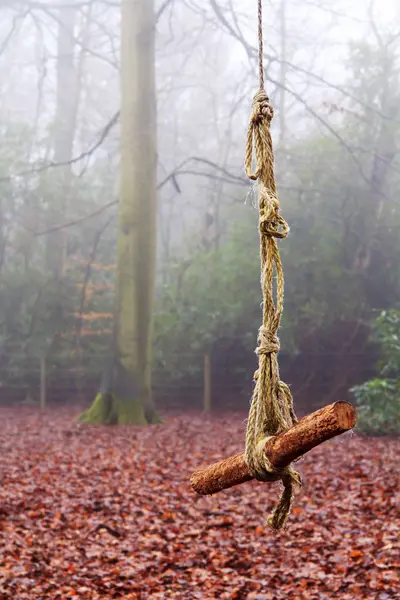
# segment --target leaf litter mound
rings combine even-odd
[[[328,600],[337,599],[400,600],[400,494],[399,439],[367,439],[350,432],[313,450],[298,465],[305,484],[297,496],[286,530],[275,533],[264,527],[266,518],[278,497],[278,484],[249,483],[211,497],[196,497],[188,483],[192,470],[242,451],[246,415],[230,414],[206,417],[200,414],[168,417],[163,425],[152,427],[93,427],[76,424],[77,408],[53,408],[43,415],[29,407],[0,408],[0,600],[134,599],[267,600]]]

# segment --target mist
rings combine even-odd
[[[124,563],[125,580],[143,577],[142,587],[123,589],[131,598],[334,598],[377,598],[364,557],[372,548],[366,506],[350,508],[368,472],[375,472],[385,495],[393,492],[381,480],[395,455],[396,438],[378,445],[374,436],[399,436],[400,235],[400,6],[397,0],[265,0],[263,4],[263,51],[265,90],[274,113],[271,128],[279,213],[291,229],[289,235],[276,236],[284,273],[284,311],[279,314],[280,264],[271,277],[271,314],[264,315],[270,292],[260,286],[260,235],[263,242],[261,196],[275,191],[262,181],[250,181],[244,170],[247,133],[259,82],[256,0],[99,0],[0,0],[0,411],[4,411],[0,442],[11,458],[6,484],[24,464],[50,474],[69,456],[81,530],[97,536],[103,529],[131,555],[129,511],[141,532],[135,542],[147,575]],[[243,545],[230,550],[250,556],[251,537],[262,528],[256,488],[249,483],[250,501],[237,511],[224,496],[214,505],[203,496],[195,507],[177,490],[201,461],[213,463],[243,450],[245,420],[251,397],[266,381],[280,411],[291,393],[298,418],[341,401],[357,406],[356,434],[316,449],[316,472],[327,474],[334,511],[342,501],[350,509],[343,518],[347,539],[335,528],[330,571],[314,556],[311,578],[305,569],[297,583],[284,577],[281,589],[261,567],[246,567],[208,556],[215,542],[222,553],[231,526],[243,527]],[[13,565],[6,579],[5,597],[56,598],[49,576],[42,596],[38,573],[11,585]],[[186,541],[198,538],[208,557],[183,561],[182,578],[171,565],[181,556],[164,535],[167,530]],[[287,538],[288,565],[307,544],[303,512],[316,513],[320,500],[307,491],[298,513],[298,546]],[[82,591],[65,597],[114,597],[102,583],[88,583],[78,555],[62,558],[78,573]],[[114,483],[93,472],[98,461],[117,472],[113,501],[102,503]],[[291,419],[260,433],[268,439],[296,426],[294,411],[285,407]],[[342,553],[352,559],[347,592],[338,582]],[[336,476],[336,451],[343,469],[353,468],[347,489]],[[346,546],[359,520],[363,546],[354,551]],[[392,573],[382,583],[380,599],[394,598]],[[67,522],[71,513],[61,507],[46,531]],[[210,539],[205,521],[217,518],[221,533]],[[318,522],[315,544],[330,536],[329,527]],[[163,584],[152,582],[154,563],[167,575]],[[166,483],[148,482],[145,461]],[[358,567],[364,575],[365,589],[349,581]],[[166,505],[158,513],[151,497],[153,486]],[[102,520],[96,521],[92,495],[105,511]],[[271,550],[271,569],[278,574],[280,557]],[[132,480],[147,492],[131,495]],[[56,503],[66,503],[61,480]],[[88,458],[90,485],[82,484]],[[144,530],[157,514],[150,538]],[[321,441],[353,429],[353,423]],[[155,537],[165,545],[157,556]],[[385,518],[394,526],[389,504]],[[68,584],[60,574],[58,589]],[[313,470],[313,487],[321,486]],[[360,467],[366,453],[371,463]],[[6,485],[7,507],[12,495]]]

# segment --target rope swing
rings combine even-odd
[[[245,452],[195,472],[191,478],[192,488],[200,495],[210,495],[239,484],[255,479],[262,481],[282,481],[283,491],[276,507],[266,523],[273,529],[281,529],[287,520],[293,500],[295,487],[301,485],[301,477],[290,465],[314,447],[354,427],[356,420],[355,408],[347,402],[337,402],[327,406],[298,421],[294,412],[292,395],[288,386],[280,380],[278,360],[280,345],[277,335],[283,310],[284,278],[277,240],[287,238],[289,226],[281,215],[274,174],[274,155],[270,127],[274,112],[264,85],[262,0],[258,0],[259,90],[254,96],[245,152],[245,170],[248,177],[259,184],[259,227],[261,266],[261,285],[263,298],[262,323],[258,333],[258,368],[254,376],[255,382],[247,424]],[[253,172],[253,157],[256,167]]]
[[[274,112],[264,86],[262,0],[258,0],[259,77],[259,89],[254,98],[247,138],[245,158],[245,170],[248,177],[259,182],[259,226],[261,265],[261,284],[263,299],[262,323],[258,335],[258,347],[256,351],[259,361],[258,369],[255,374],[255,383],[247,426],[245,456],[246,462],[253,477],[261,481],[274,481],[279,477],[282,481],[284,489],[278,504],[273,514],[268,520],[268,524],[275,529],[281,528],[287,519],[293,498],[294,485],[301,485],[300,476],[289,466],[278,470],[273,468],[264,451],[265,443],[269,438],[285,431],[297,423],[291,393],[288,386],[280,380],[278,358],[280,346],[277,334],[283,309],[284,285],[283,269],[276,240],[286,238],[290,228],[281,215],[274,174],[274,155],[270,127]],[[252,171],[253,155],[253,147],[255,151],[256,170]],[[274,302],[274,275],[276,275],[276,302]]]

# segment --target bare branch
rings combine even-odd
[[[89,214],[71,221],[50,228],[39,232],[32,232],[34,237],[37,237],[45,235],[71,227],[79,224],[85,221],[100,215],[109,208],[118,204],[118,200],[114,200],[99,208]]]
[[[366,109],[391,122],[400,123],[400,122],[382,113],[375,107],[369,105],[338,85],[327,80],[323,77],[289,61],[279,59],[279,57],[270,55],[264,53],[264,57],[272,63],[274,62],[283,63],[292,70],[308,76],[332,89],[337,91],[346,97],[361,105]],[[210,3],[217,17],[228,33],[240,42],[244,49],[249,59],[257,59],[258,55],[257,49],[247,42],[237,25],[234,29],[222,13],[221,9],[215,0],[210,0]],[[272,83],[277,83],[273,81],[269,78]],[[289,89],[288,93],[292,93]]]
[[[163,4],[161,6],[156,13],[156,24],[162,15],[168,7],[172,4],[173,4],[174,0],[164,0]]]
[[[248,183],[245,178],[234,175],[224,168],[209,160],[198,157],[190,157],[184,161],[170,173],[156,186],[159,191],[169,182],[173,184],[176,190],[180,192],[176,178],[181,175],[191,175],[216,179],[232,183],[236,183],[244,185]],[[118,200],[114,200],[100,207],[88,214],[78,218],[38,232],[33,231],[24,224],[24,228],[31,232],[34,237],[42,236],[72,227],[80,224],[88,220],[98,216],[110,208],[118,204]],[[184,169],[190,162],[207,165],[225,175],[225,177],[217,176],[210,173]]]
[[[22,20],[23,21],[30,13],[30,9],[28,9],[22,14],[18,14],[14,16],[10,30],[0,47],[0,55],[4,53],[14,34],[16,30],[18,25],[18,21]]]
[[[10,176],[0,178],[0,182],[9,181],[17,177],[24,177],[38,174],[48,169],[69,166],[77,163],[86,158],[89,158],[103,143],[109,135],[111,131],[118,122],[120,114],[119,110],[110,120],[100,132],[96,141],[88,150],[80,154],[68,161],[62,162],[58,162],[50,161],[43,165],[27,170],[22,171]]]
[[[82,0],[74,2],[65,2],[50,4],[34,0],[0,0],[0,7],[15,8],[19,5],[22,6],[27,6],[31,9],[37,9],[46,10],[54,8],[55,9],[82,8],[88,7],[95,4],[99,4],[101,1],[105,6],[116,7],[120,7],[120,2],[109,0]]]

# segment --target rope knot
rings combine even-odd
[[[277,481],[281,479],[286,468],[282,469],[277,469],[272,466],[266,455],[264,450],[266,442],[274,438],[276,436],[270,436],[266,435],[257,443],[251,462],[251,467],[255,477],[258,481],[262,481],[266,482],[271,481]]]
[[[256,353],[258,356],[263,355],[267,355],[273,353],[278,353],[280,349],[280,344],[279,339],[275,333],[270,331],[263,326],[259,329],[258,342],[258,347]]]
[[[287,237],[290,229],[287,223],[282,216],[279,215],[273,218],[262,215],[260,217],[259,224],[260,232],[265,235],[271,237],[282,239]]]
[[[273,156],[267,156],[272,150],[269,145],[267,138],[271,139],[269,134],[270,123],[274,114],[273,108],[265,91],[261,88],[254,97],[253,101],[252,110],[247,136],[245,163],[245,170],[248,177],[254,181],[258,179],[265,181],[266,170],[273,160]],[[257,166],[255,173],[252,169],[253,153],[253,145],[255,150],[255,155]]]
[[[283,527],[287,519],[294,494],[294,489],[296,486],[301,487],[302,483],[300,475],[289,466],[281,468],[273,467],[265,453],[265,444],[276,436],[270,435],[265,435],[256,445],[253,454],[247,457],[248,464],[257,480],[264,482],[272,482],[281,480],[283,487],[282,495],[276,508],[272,515],[268,519],[266,524],[273,529],[279,529]]]
[[[287,237],[290,229],[287,223],[279,213],[279,202],[276,194],[270,191],[263,185],[261,185],[260,192],[260,206],[259,225],[260,233],[267,236],[282,239]]]
[[[261,89],[255,95],[253,99],[251,122],[254,124],[258,124],[266,118],[270,124],[274,116],[274,111],[273,107],[270,102],[269,98],[265,90]]]

